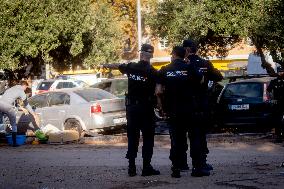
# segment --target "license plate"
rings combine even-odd
[[[229,109],[232,110],[249,110],[249,104],[243,104],[239,105],[229,105]]]
[[[126,118],[115,118],[117,119],[113,119],[114,124],[126,123],[127,122]]]

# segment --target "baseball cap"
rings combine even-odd
[[[141,50],[139,51],[142,51],[150,53],[154,53],[154,47],[152,45],[148,44],[144,44],[141,46]]]

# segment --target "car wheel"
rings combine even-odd
[[[74,130],[78,132],[79,134],[80,139],[82,136],[83,138],[85,134],[83,130],[79,121],[75,119],[69,119],[65,122],[64,127],[64,129],[67,130]]]

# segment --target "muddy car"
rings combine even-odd
[[[34,96],[29,99],[29,102],[39,116],[41,121],[41,127],[50,124],[61,130],[77,130],[81,136],[85,133],[95,133],[101,130],[106,130],[110,128],[126,125],[125,101],[103,90],[95,88],[87,88],[83,89],[65,89],[43,93]],[[29,121],[26,118],[25,121]],[[22,120],[21,124],[24,124]]]

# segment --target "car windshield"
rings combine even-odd
[[[236,83],[232,84],[229,84],[225,90],[224,93],[224,98],[235,98],[233,97],[240,98],[258,98],[263,96],[263,85],[260,83]]]
[[[116,98],[116,96],[115,96],[110,93],[100,89],[86,89],[82,90],[77,90],[73,92],[75,93],[84,99],[89,102],[96,101],[96,100],[111,99]]]
[[[54,82],[55,81],[44,81],[40,83],[37,89],[38,90],[48,90]]]

